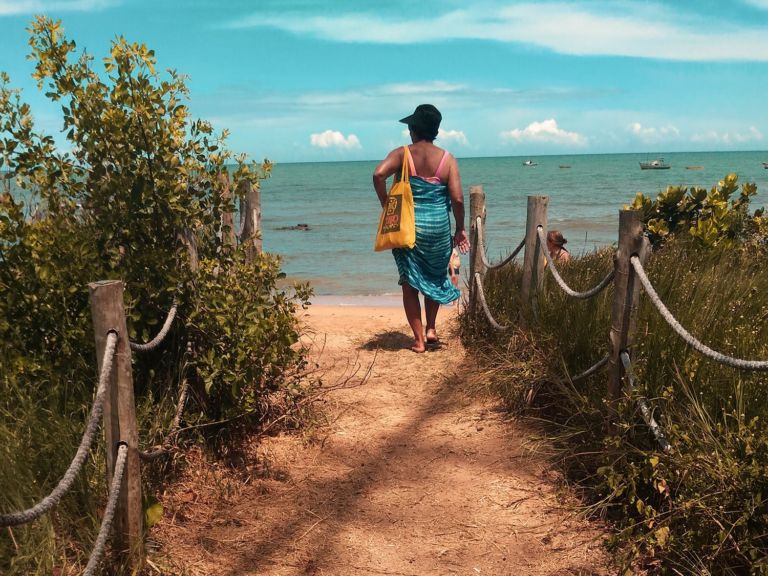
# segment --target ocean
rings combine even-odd
[[[486,234],[489,260],[496,261],[513,250],[524,237],[527,195],[549,195],[548,229],[559,229],[568,240],[567,248],[575,255],[616,243],[619,211],[640,192],[653,197],[670,185],[701,186],[709,189],[728,173],[735,172],[741,182],[756,182],[759,195],[751,202],[754,210],[768,201],[768,172],[761,163],[768,160],[767,152],[698,152],[663,154],[670,170],[641,170],[638,163],[659,157],[642,154],[567,155],[530,157],[539,165],[528,168],[522,164],[528,157],[458,158],[464,191],[468,229],[470,185],[482,185],[486,198],[487,213]],[[262,182],[262,223],[264,250],[281,255],[288,282],[309,281],[322,302],[330,295],[349,297],[346,302],[400,294],[396,268],[390,252],[373,252],[373,243],[380,210],[371,182],[371,176],[377,161],[276,164],[271,179]],[[462,257],[462,273],[466,274],[468,256]],[[308,226],[294,230],[300,223]],[[703,167],[691,171],[688,166]]]
[[[525,157],[458,158],[464,191],[467,223],[469,229],[469,188],[480,184],[485,192],[487,209],[486,242],[489,260],[497,261],[514,249],[524,237],[527,195],[549,195],[548,229],[559,229],[568,240],[567,249],[576,255],[616,243],[619,211],[640,192],[653,197],[670,185],[701,186],[709,189],[728,173],[736,172],[741,182],[755,182],[758,187],[758,196],[752,200],[752,210],[765,205],[768,200],[768,172],[761,163],[768,161],[768,152],[699,152],[663,154],[670,170],[641,170],[638,163],[659,157],[643,154],[564,155]],[[380,209],[370,180],[377,161],[295,163],[275,164],[271,178],[262,182],[262,229],[264,250],[281,255],[286,287],[306,280],[313,286],[317,303],[398,305],[400,292],[395,264],[390,252],[373,252],[373,245]],[[468,256],[462,256],[462,273],[466,279]],[[538,166],[525,167],[523,161],[534,160]]]

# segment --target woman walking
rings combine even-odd
[[[416,228],[416,242],[413,248],[397,248],[392,250],[398,271],[406,317],[414,335],[414,343],[410,350],[418,353],[425,352],[427,345],[439,343],[435,327],[437,314],[441,304],[449,304],[460,297],[460,291],[449,280],[447,270],[452,248],[456,246],[463,255],[470,249],[464,223],[464,202],[458,165],[454,157],[446,151],[434,145],[442,117],[436,107],[430,104],[421,104],[413,113],[399,121],[408,125],[412,145],[392,150],[373,172],[373,186],[383,207],[387,198],[386,179],[401,170],[406,154],[410,156],[409,161],[411,172],[409,178],[414,197]],[[422,320],[419,292],[424,295],[426,328]],[[452,237],[449,211],[453,211],[455,230]]]

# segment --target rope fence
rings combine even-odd
[[[522,305],[520,321],[524,326],[537,315],[535,294],[542,288],[542,280],[548,269],[558,285],[568,296],[579,299],[590,299],[613,284],[610,335],[611,351],[584,372],[570,379],[576,381],[593,375],[606,365],[611,364],[608,386],[609,395],[613,401],[620,396],[622,390],[621,381],[628,382],[625,390],[635,390],[637,380],[629,353],[634,336],[635,326],[634,316],[641,287],[669,326],[685,343],[704,356],[715,361],[741,370],[768,371],[768,361],[739,359],[711,349],[691,335],[674,317],[662,301],[645,272],[643,262],[650,252],[638,211],[620,210],[618,247],[612,270],[594,287],[582,292],[574,290],[564,281],[555,260],[548,254],[546,236],[548,196],[529,196],[525,238],[512,254],[497,264],[490,264],[485,255],[485,196],[480,186],[471,187],[470,221],[474,223],[477,247],[474,258],[470,258],[471,268],[470,301],[478,303],[490,325],[497,330],[508,330],[512,325],[501,325],[494,317],[488,305],[483,280],[486,271],[509,264],[525,246],[525,259],[523,265]],[[664,452],[671,450],[671,445],[654,417],[647,398],[639,396],[638,405],[641,416]]]
[[[133,351],[142,352],[148,352],[153,350],[161,344],[169,332],[177,313],[177,306],[175,303],[171,308],[159,333],[150,341],[146,343],[138,343],[131,341],[130,346]]]
[[[476,236],[479,247],[478,251],[483,264],[486,268],[491,270],[500,268],[511,262],[525,246],[525,239],[523,239],[513,252],[501,261],[495,264],[491,264],[487,259],[484,232],[484,227],[482,222],[482,218],[478,216],[476,219]]]
[[[491,313],[487,303],[480,273],[476,272],[474,276],[475,283],[478,289],[478,294],[481,305],[487,319],[493,328],[500,331],[504,331],[509,329],[510,325],[502,325],[495,319]]]
[[[119,446],[115,465],[115,469],[110,488],[108,500],[95,544],[84,572],[84,576],[93,576],[96,572],[103,557],[106,545],[114,519],[121,490],[121,486],[125,470],[125,466],[128,452],[128,448],[124,443]]]
[[[678,336],[684,340],[687,344],[705,356],[715,361],[738,369],[754,371],[763,371],[768,370],[768,361],[745,360],[732,357],[716,351],[707,346],[691,335],[675,318],[661,300],[647,276],[642,264],[636,256],[631,256],[632,267],[640,280],[647,295],[660,314]]]
[[[125,516],[134,533],[125,535],[117,534],[118,539],[127,538],[129,545],[120,548],[139,550],[135,545],[142,532],[140,478],[127,476],[131,469],[138,473],[138,464],[131,466],[132,454],[146,460],[152,460],[171,451],[173,440],[178,433],[189,390],[188,378],[183,378],[171,429],[160,445],[147,452],[140,452],[124,438],[136,437],[136,428],[132,378],[130,374],[130,355],[120,354],[121,349],[139,352],[153,351],[162,343],[169,333],[177,314],[177,304],[172,306],[158,335],[147,343],[139,344],[120,336],[127,333],[124,310],[122,302],[123,289],[122,282],[107,281],[90,284],[97,348],[104,351],[98,356],[100,363],[99,378],[94,399],[81,441],[75,455],[61,479],[50,493],[39,502],[28,509],[0,514],[0,527],[12,527],[30,523],[52,510],[71,489],[76,478],[81,472],[91,450],[103,419],[106,439],[108,477],[111,477],[109,496],[96,540],[84,572],[86,576],[97,574],[116,517]],[[129,492],[129,503],[124,511],[121,495],[125,489]],[[126,413],[126,399],[124,395],[128,390],[130,409]],[[112,458],[110,446],[118,447]],[[129,558],[133,565],[137,565],[136,558]],[[105,405],[109,405],[111,410],[105,411]],[[103,346],[99,348],[100,339],[103,339]]]
[[[646,424],[650,429],[663,451],[668,452],[671,450],[671,445],[665,436],[661,428],[655,420],[645,397],[639,395],[638,403],[641,414]],[[630,390],[636,389],[636,377],[632,367],[631,360],[628,353],[625,351],[621,353],[621,359],[627,375]]]
[[[549,257],[547,261],[549,270],[559,286],[565,293],[572,297],[579,299],[588,299],[597,295],[610,284],[614,277],[615,271],[611,270],[604,278],[601,282],[591,289],[583,292],[577,292],[569,287],[562,278],[555,263],[556,258]],[[542,226],[538,226],[537,231],[538,237],[540,241],[539,245],[545,259],[549,256],[546,252],[547,248],[546,237]]]
[[[170,431],[159,445],[147,451],[139,451],[140,459],[147,461],[152,461],[171,452],[173,440],[178,433],[180,426],[183,412],[188,395],[189,385],[189,381],[185,378],[182,382],[180,389],[179,399],[177,403],[176,411]]]
[[[117,335],[113,332],[107,336],[107,343],[104,353],[104,360],[97,388],[96,395],[86,427],[78,449],[66,472],[52,492],[37,504],[26,510],[10,513],[0,514],[0,527],[17,526],[31,522],[50,511],[71,488],[76,478],[82,469],[94,440],[102,418],[105,392],[112,369],[117,340]]]
[[[577,375],[570,378],[571,381],[578,381],[586,378],[598,372],[602,368],[607,365],[610,360],[610,356],[608,353],[589,368],[583,372]]]

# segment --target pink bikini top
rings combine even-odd
[[[444,152],[439,163],[434,176],[430,177],[421,176],[417,175],[414,162],[408,147],[406,147],[407,153],[408,153],[412,177],[416,177],[432,184],[441,184],[443,181],[440,175],[445,162],[449,155],[448,151],[444,151]]]

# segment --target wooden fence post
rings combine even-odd
[[[124,442],[128,449],[125,469],[115,517],[115,549],[126,556],[132,573],[137,572],[143,562],[143,516],[137,429],[131,363],[131,352],[126,323],[123,299],[123,282],[110,280],[89,284],[92,315],[99,373],[103,363],[104,348],[109,331],[113,331],[118,335],[112,371],[106,390],[103,419],[106,447],[107,477],[110,481],[114,473],[115,461],[119,442]]]
[[[241,244],[246,243],[246,258],[250,261],[254,260],[255,255],[262,252],[263,245],[261,234],[261,216],[260,187],[258,181],[241,180],[238,184],[238,188],[243,192],[242,196],[245,200],[244,205],[241,209],[246,213],[241,214],[242,227],[240,237]],[[246,186],[245,190],[241,189]]]
[[[247,199],[238,193],[239,201],[239,216],[238,235],[242,235],[242,232],[245,224],[246,204]],[[238,188],[243,184],[243,180],[238,184]]]
[[[480,217],[483,225],[483,232],[485,232],[486,209],[485,202],[485,194],[482,185],[472,185],[470,189],[470,260],[469,267],[470,275],[469,279],[470,297],[470,310],[474,311],[477,298],[475,279],[475,272],[480,273],[481,279],[483,279],[486,271],[479,251],[482,249],[478,242],[477,229],[477,218]]]
[[[609,337],[611,347],[608,392],[609,401],[613,401],[620,397],[622,387],[621,383],[624,371],[620,356],[621,352],[629,349],[632,343],[635,324],[635,314],[638,302],[640,284],[630,262],[630,256],[637,255],[644,264],[650,251],[649,241],[644,237],[640,211],[622,209],[619,214],[619,230],[618,247],[614,260],[615,271],[614,282],[614,293],[611,311],[611,325]]]
[[[192,272],[196,272],[199,265],[199,261],[196,236],[191,229],[185,229],[177,234],[178,241],[186,247],[188,256],[188,262]]]
[[[547,220],[548,196],[527,196],[527,212],[524,259],[523,266],[523,275],[521,291],[523,306],[523,321],[525,321],[525,315],[531,313],[535,310],[533,302],[543,282],[544,273],[544,258],[541,251],[537,230],[537,226],[542,226],[546,232],[547,226]]]
[[[222,213],[221,218],[222,222],[222,243],[226,246],[233,248],[236,246],[236,233],[234,225],[234,216],[232,210],[226,209]],[[220,195],[225,204],[229,204],[231,200],[230,181],[229,174],[225,170],[218,175],[222,186]]]

